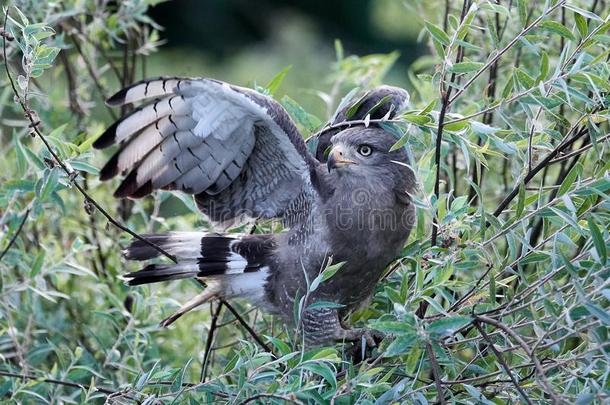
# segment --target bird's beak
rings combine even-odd
[[[343,150],[340,146],[334,146],[330,152],[327,161],[327,166],[329,173],[333,169],[351,164],[356,164],[353,161],[346,159]]]

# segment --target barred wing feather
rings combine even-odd
[[[311,174],[319,163],[308,151],[300,134],[284,109],[271,98],[251,90],[210,79],[159,78],[140,82],[118,92],[106,102],[111,106],[145,101],[143,105],[122,118],[105,131],[93,146],[97,148],[105,148],[115,144],[121,145],[101,171],[101,179],[106,180],[119,175],[126,176],[114,194],[118,197],[141,198],[158,189],[180,190],[195,195],[202,210],[217,221],[229,220],[245,213],[251,216],[281,217],[297,196],[312,196]]]

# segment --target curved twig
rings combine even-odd
[[[35,113],[26,103],[19,93],[16,87],[12,76],[9,69],[6,53],[6,37],[3,37],[3,54],[6,73],[13,92],[26,117],[30,122],[30,126],[34,134],[40,138],[51,155],[56,162],[67,175],[71,184],[81,193],[87,203],[93,205],[111,224],[153,248],[177,264],[177,259],[172,255],[160,247],[131,230],[112,217],[97,201],[92,198],[76,180],[78,172],[74,171],[68,167],[53,149],[46,138],[38,128],[40,123],[35,117]],[[5,30],[8,17],[8,7],[5,13],[3,28]]]
[[[537,358],[535,354],[522,338],[511,329],[502,323],[492,318],[486,316],[476,315],[475,318],[475,325],[485,337],[485,333],[479,324],[480,322],[488,324],[500,329],[512,338],[521,346],[533,363],[545,391],[551,398],[555,404],[565,403],[563,402],[552,389],[546,377],[544,369]],[[495,349],[492,343],[492,347],[495,353]]]
[[[12,378],[19,378],[24,380],[35,381],[40,381],[52,384],[60,385],[69,387],[82,389],[87,391],[92,387],[87,384],[82,384],[70,381],[46,378],[37,377],[29,374],[23,374],[0,371],[0,376]],[[109,395],[116,394],[118,391],[112,389],[95,386],[95,390]],[[131,397],[129,398],[135,401],[135,398]]]

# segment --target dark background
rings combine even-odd
[[[413,10],[406,7],[402,0],[319,0],[297,1],[261,0],[178,0],[159,3],[152,8],[150,15],[163,29],[159,35],[166,43],[150,58],[149,75],[179,75],[212,77],[240,85],[265,84],[286,66],[293,66],[275,97],[281,98],[285,93],[323,120],[329,116],[329,108],[321,102],[320,93],[329,94],[333,86],[336,59],[335,40],[341,40],[345,56],[353,55],[386,54],[398,50],[400,58],[382,81],[409,89],[407,67],[427,50],[416,40],[422,26],[412,16]],[[345,82],[338,96],[347,93],[353,86]]]
[[[347,49],[357,54],[385,53],[397,50],[401,52],[401,64],[408,64],[418,56],[418,46],[412,38],[408,40],[388,37],[372,22],[368,11],[374,6],[375,0],[318,0],[296,1],[264,0],[178,0],[158,4],[152,10],[152,18],[166,28],[163,36],[167,39],[169,47],[193,47],[213,53],[216,57],[223,57],[258,42],[265,42],[274,32],[274,24],[282,15],[296,14],[310,21],[319,35],[332,44],[335,38],[341,39]]]

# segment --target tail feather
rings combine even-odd
[[[161,265],[152,264],[139,271],[126,274],[124,277],[128,279],[128,285],[133,286],[158,282],[195,277],[198,273],[198,268],[191,264]]]
[[[142,235],[143,238],[162,248],[168,252],[183,259],[188,258],[197,258],[201,253],[201,240],[206,237],[216,235],[202,232],[174,232],[162,234],[146,234]],[[141,261],[158,257],[162,254],[159,251],[143,241],[134,239],[128,247],[123,252],[124,257],[129,260]]]
[[[144,238],[152,242],[177,258],[177,263],[165,264],[150,264],[141,270],[126,274],[127,283],[132,286],[194,277],[203,278],[207,285],[205,290],[186,303],[175,313],[161,322],[161,326],[168,326],[187,312],[208,301],[221,297],[227,299],[238,297],[246,297],[258,301],[264,296],[265,286],[275,247],[274,235],[240,235],[236,234],[222,235],[199,232],[177,232],[164,234],[144,235]],[[135,240],[124,250],[124,256],[130,260],[142,261],[159,257],[159,251],[139,240]]]
[[[143,237],[176,257],[179,263],[174,264],[151,264],[139,271],[125,274],[129,285],[138,285],[185,278],[198,277],[202,278],[229,275],[239,275],[258,271],[268,266],[269,257],[274,247],[274,241],[272,235],[243,235],[239,234],[223,235],[195,232],[178,232],[164,234],[144,235]],[[159,251],[140,240],[134,240],[124,251],[124,256],[130,260],[142,261],[155,258],[160,256]]]

